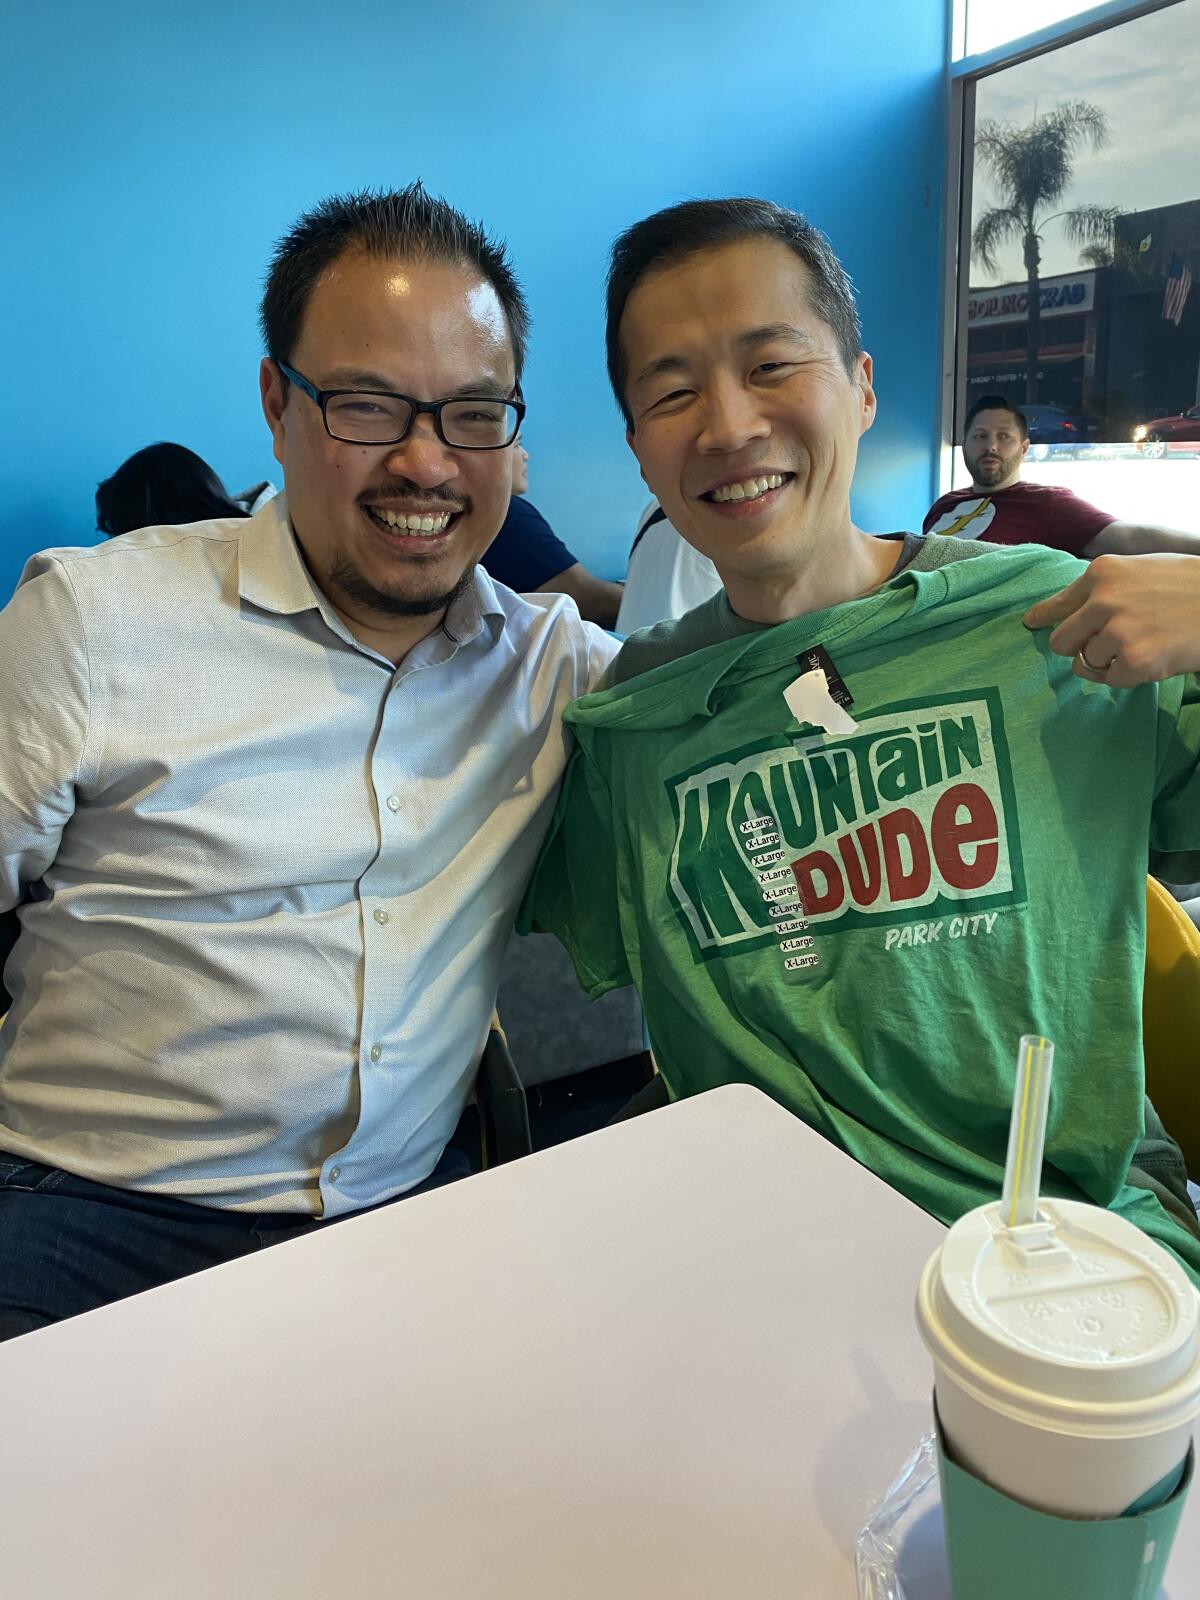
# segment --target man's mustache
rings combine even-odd
[[[430,503],[441,505],[454,512],[464,512],[472,510],[472,502],[469,496],[464,496],[442,488],[423,488],[413,483],[392,481],[385,487],[363,491],[357,498],[357,502],[362,508],[371,507],[395,510],[401,510],[415,502],[426,508]]]

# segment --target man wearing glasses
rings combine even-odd
[[[397,194],[330,199],[301,219],[276,250],[263,300],[262,400],[286,490],[253,518],[144,529],[95,548],[34,556],[0,624],[0,912],[20,904],[20,933],[4,976],[13,1004],[0,1032],[0,1338],[12,1336],[285,1238],[304,1228],[461,1175],[466,1159],[453,1141],[485,1040],[510,921],[553,805],[566,753],[562,707],[597,682],[615,646],[559,596],[533,605],[494,585],[476,564],[501,525],[509,498],[528,313],[503,249],[419,184]]]

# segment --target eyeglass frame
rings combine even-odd
[[[438,401],[422,401],[395,391],[377,391],[360,388],[343,388],[320,390],[296,370],[276,359],[275,365],[282,374],[311,398],[319,407],[326,433],[336,441],[371,447],[389,448],[404,442],[410,434],[417,417],[423,414],[431,415],[437,437],[447,448],[477,451],[488,451],[510,448],[519,436],[527,408],[520,394],[518,384],[516,397],[463,394],[450,396]],[[410,406],[411,413],[403,432],[394,440],[375,440],[348,439],[334,433],[328,421],[327,404],[332,398],[354,394],[401,400]],[[449,441],[444,432],[441,413],[444,407],[472,399],[497,401],[516,410],[517,420],[511,436],[500,445],[470,445]]]

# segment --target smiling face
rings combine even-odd
[[[859,438],[875,417],[870,358],[862,353],[848,374],[833,333],[809,305],[807,268],[785,244],[758,238],[704,251],[647,275],[630,294],[619,327],[627,380],[624,394],[634,423],[627,436],[645,480],[682,536],[715,563],[720,574],[753,583],[787,581],[806,567],[817,553],[851,537],[849,494]]]
[[[503,522],[511,487],[511,447],[486,451],[458,450],[439,441],[429,414],[416,418],[406,440],[390,447],[334,441],[326,432],[318,405],[294,384],[285,389],[275,364],[267,359],[262,369],[263,405],[284,472],[291,522],[316,581],[345,617],[378,626],[383,618],[425,615],[435,619],[464,584]],[[356,250],[339,257],[312,291],[289,364],[319,389],[389,390],[426,401],[471,394],[510,396],[515,382],[512,347],[502,309],[493,288],[471,268],[450,263],[376,259]]]
[[[1021,466],[1029,447],[1028,438],[1022,438],[1019,422],[1012,412],[998,407],[980,411],[972,420],[962,446],[964,462],[971,474],[974,486],[994,491],[1008,486],[1019,479]]]

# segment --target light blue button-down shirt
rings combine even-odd
[[[472,586],[398,667],[355,640],[308,575],[279,496],[253,517],[143,530],[96,548],[49,551],[33,558],[0,622],[0,909],[33,891],[5,977],[14,1005],[0,1032],[0,1149],[107,1183],[231,1209],[339,1215],[405,1191],[430,1173],[469,1096],[493,1005],[504,944],[551,810],[567,751],[561,709],[597,682],[616,645],[560,597],[517,598],[477,568]]]

